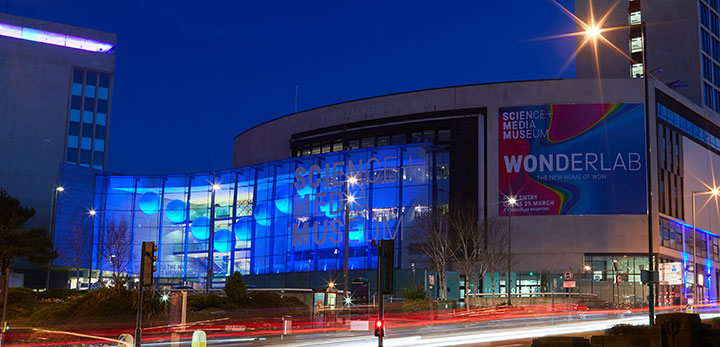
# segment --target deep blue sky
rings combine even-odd
[[[148,0],[0,0],[3,11],[8,4],[9,13],[116,33],[118,38],[110,139],[109,170],[120,173],[137,174],[174,173],[226,169],[232,166],[232,139],[253,124],[294,112],[295,84],[299,85],[299,110],[355,99],[391,93],[446,86],[503,81],[575,77],[574,63],[562,74],[560,68],[574,51],[574,39],[535,40],[540,37],[572,32],[575,24],[549,0],[486,1],[482,0],[454,2],[424,1],[222,1]],[[561,4],[572,10],[572,0],[560,0]],[[247,150],[263,150],[261,145]]]

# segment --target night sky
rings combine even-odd
[[[295,110],[295,88],[299,86],[298,111],[359,98],[428,88],[503,81],[575,77],[575,64],[560,72],[561,67],[574,51],[574,39],[537,40],[542,37],[575,31],[574,23],[549,0],[490,1],[483,0],[450,2],[428,1],[249,1],[119,0],[0,0],[0,10],[18,15],[116,33],[118,38],[110,136],[109,171],[128,174],[155,174],[197,172],[232,168],[232,137],[263,121],[291,113]],[[560,0],[561,4],[572,10],[572,0]],[[263,150],[260,145],[247,150]]]

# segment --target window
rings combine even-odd
[[[90,161],[90,151],[88,150],[81,150],[80,153],[80,165],[82,166],[89,167]]]
[[[75,150],[78,146],[78,136],[73,135],[69,135],[71,136],[68,136],[68,143],[67,147],[70,148],[75,148]]]
[[[438,138],[437,142],[440,143],[446,143],[450,142],[451,138],[451,134],[450,130],[438,130]]]
[[[78,157],[78,150],[75,148],[68,148],[67,150],[66,161],[69,162],[73,163],[77,163]]]
[[[391,139],[391,143],[394,145],[401,144],[405,144],[406,140],[406,135],[404,134],[394,134]]]
[[[99,76],[99,86],[102,88],[109,88],[110,80],[110,75],[101,73]]]
[[[92,124],[93,122],[93,112],[89,111],[83,111],[83,123],[88,124]]]
[[[95,138],[97,139],[94,140],[94,148],[96,155],[98,152],[96,151],[104,151],[105,145],[105,144],[104,140]]]
[[[374,140],[376,140],[372,137],[365,137],[367,138],[362,138],[361,143],[361,147],[363,148],[367,148],[374,147]]]
[[[82,137],[81,140],[81,148],[86,150],[90,150],[91,149],[92,139],[88,137]],[[86,162],[89,163],[89,160]]]
[[[632,25],[636,25],[641,24],[642,21],[641,16],[641,11],[634,11],[629,14],[629,24]]]
[[[635,37],[630,39],[630,49],[631,53],[642,52],[642,37]]]
[[[331,145],[329,144],[323,144],[321,149],[322,153],[326,153],[331,152]]]
[[[103,113],[97,113],[96,116],[96,124],[101,125],[106,125],[106,119],[107,115]]]
[[[378,137],[377,140],[376,145],[377,147],[386,146],[390,145],[390,137],[388,136],[380,136],[382,137]]]
[[[79,110],[71,109],[70,112],[70,120],[72,121],[79,122],[80,120],[80,112]]]
[[[94,151],[93,158],[93,167],[97,169],[101,169],[103,168],[104,160],[104,152],[102,151]]]
[[[86,82],[87,85],[93,85],[93,86],[97,84],[97,75],[99,75],[95,72],[89,71],[87,71]]]
[[[86,97],[84,99],[84,110],[87,111],[93,112],[95,108],[95,100],[94,98]]]
[[[72,136],[76,136],[76,138],[79,134],[80,128],[80,123],[76,121],[70,121],[69,123],[68,130],[68,134]],[[78,140],[74,141],[77,142],[77,141]]]
[[[83,84],[84,80],[84,71],[82,70],[77,69],[73,69],[72,76],[72,82],[74,83]]]
[[[632,64],[631,69],[631,77],[634,78],[642,78],[643,74],[643,64],[641,63],[635,63],[637,64]]]
[[[72,94],[73,95],[81,96],[82,94],[82,84],[78,83],[72,83],[72,88],[71,86]]]
[[[107,114],[108,112],[108,102],[109,101],[100,99],[100,100],[97,101],[98,107],[97,112]]]
[[[95,135],[96,139],[106,139],[106,127],[102,125],[96,125],[95,130]]]
[[[422,133],[420,132],[414,132],[411,134],[410,143],[418,143],[422,142]]]
[[[85,138],[92,138],[93,136],[93,129],[92,125],[82,126],[82,136]]]
[[[71,108],[73,109],[77,109],[77,110],[81,109],[82,105],[82,98],[81,96],[73,95],[71,97]]]
[[[430,130],[432,131],[425,131],[423,134],[423,142],[431,143],[434,144],[434,131]]]
[[[88,97],[95,97],[95,86],[90,85],[86,85],[85,91],[85,95]]]
[[[359,140],[351,140],[349,141],[348,142],[348,149],[355,149],[360,148],[360,144]]]
[[[343,143],[344,142],[341,141],[333,143],[333,147],[332,150],[333,152],[338,151],[342,151],[343,149]]]

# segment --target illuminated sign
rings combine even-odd
[[[568,215],[591,214],[646,214],[645,122],[642,104],[591,104],[545,105],[499,108],[499,215]],[[505,201],[512,196],[518,203],[510,207]]]
[[[345,213],[352,214],[352,217],[348,216],[350,241],[363,242],[373,240],[402,238],[402,218],[405,213],[398,213],[397,208],[391,208],[386,211],[374,209],[374,233],[365,233],[365,225],[369,209],[369,197],[368,188],[372,185],[393,184],[398,182],[397,157],[389,156],[379,159],[371,156],[364,164],[362,160],[355,161],[350,160],[327,163],[322,167],[316,164],[309,167],[299,166],[295,169],[293,187],[297,193],[293,198],[293,221],[292,232],[293,246],[307,246],[311,241],[318,246],[329,244],[337,245],[343,243],[345,223]],[[324,215],[329,218],[317,219],[312,216]],[[407,164],[412,167],[412,156]]]

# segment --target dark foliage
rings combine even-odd
[[[24,224],[35,215],[35,209],[22,205],[18,199],[9,195],[6,191],[0,188],[0,246],[0,268],[3,274],[10,266],[13,260],[19,257],[25,257],[32,262],[42,265],[46,264],[51,260],[57,258],[57,253],[52,250],[52,240],[44,228],[37,228],[25,229]]]
[[[616,336],[623,335],[648,335],[650,332],[650,327],[646,326],[633,325],[625,324],[621,324],[613,326],[605,331],[606,335]]]
[[[406,300],[425,300],[427,296],[427,294],[422,286],[417,285],[413,285],[405,288],[402,291],[402,297]]]
[[[206,310],[224,310],[232,308],[231,304],[227,297],[223,297],[217,294],[188,294],[188,311],[195,312]]]
[[[286,295],[284,296],[276,293],[268,292],[252,292],[248,302],[248,306],[254,308],[286,308],[305,307],[306,305],[301,301],[295,297]]]
[[[241,274],[238,272],[234,272],[232,276],[227,280],[224,290],[227,296],[231,302],[237,305],[242,306],[246,304],[248,299],[248,294],[247,287],[243,279]]]

